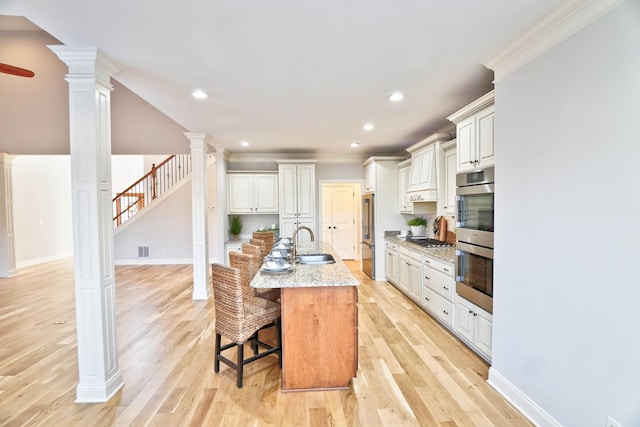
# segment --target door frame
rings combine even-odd
[[[320,227],[323,222],[323,209],[325,201],[323,198],[323,189],[326,185],[327,187],[344,186],[352,186],[355,195],[354,200],[355,227],[354,228],[355,256],[354,260],[361,260],[361,252],[360,243],[362,239],[361,210],[361,200],[362,190],[364,187],[364,180],[359,180],[323,179],[318,181],[319,185],[319,196],[318,219],[318,230],[319,234],[321,231]]]

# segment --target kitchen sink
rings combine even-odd
[[[331,254],[324,254],[311,254],[297,255],[296,257],[297,261],[301,264],[331,264],[336,262],[334,258]]]

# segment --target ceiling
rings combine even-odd
[[[562,0],[460,0],[444,1],[404,0],[397,2],[378,0],[327,0],[315,2],[298,0],[250,1],[191,0],[187,2],[128,1],[36,0],[2,0],[0,15],[23,16],[69,47],[98,47],[122,68],[113,78],[190,131],[210,134],[214,146],[235,152],[346,155],[396,154],[433,133],[451,125],[445,117],[492,89],[493,72],[481,65],[519,35],[567,2]],[[0,31],[30,29],[24,20],[0,19]],[[403,91],[405,99],[392,104],[386,97],[395,91]],[[203,89],[209,97],[201,101],[190,96],[193,89]],[[368,121],[376,127],[368,132],[361,127]],[[359,141],[359,148],[350,148],[351,141]],[[240,141],[249,141],[250,147],[240,147]],[[13,64],[28,68],[30,64]]]

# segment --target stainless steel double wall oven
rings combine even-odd
[[[494,218],[494,167],[488,167],[458,174],[456,178],[457,189],[456,194],[456,290],[459,295],[491,313],[493,309],[493,278]]]

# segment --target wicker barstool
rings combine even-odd
[[[267,250],[270,251],[274,245],[275,239],[275,233],[272,231],[255,231],[252,235],[253,240],[254,239],[259,239],[264,241]]]
[[[212,279],[215,308],[215,324],[216,334],[214,372],[219,373],[220,361],[237,371],[237,388],[243,388],[243,371],[244,365],[274,353],[278,356],[280,366],[282,366],[281,359],[280,320],[280,306],[276,303],[246,295],[240,270],[219,264],[212,264]],[[258,332],[269,327],[275,327],[276,345],[269,345],[259,340]],[[222,354],[222,352],[237,346],[237,362],[233,362]],[[244,342],[250,342],[254,353],[252,357],[244,358]],[[221,346],[223,335],[232,342]],[[260,347],[266,349],[261,354]]]
[[[270,247],[267,248],[264,241],[260,239],[256,239],[252,238],[248,242],[252,245],[254,245],[259,247],[261,251],[261,256],[263,257],[267,256],[270,252],[272,248]]]
[[[263,289],[251,288],[250,283],[257,272],[261,265],[261,258],[256,258],[255,254],[232,252],[229,252],[230,267],[239,268],[243,277],[243,285],[248,291],[249,295],[274,302],[278,302],[280,298],[280,288],[268,289]],[[251,245],[243,244],[243,252],[245,245],[255,248],[252,252],[259,251],[258,247]]]
[[[252,255],[256,258],[257,261],[262,260],[262,252],[259,246],[253,245],[249,243],[243,243],[241,247],[242,248],[242,252],[245,253]],[[261,267],[257,263],[256,268],[257,268]]]

